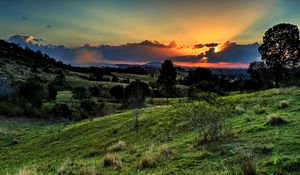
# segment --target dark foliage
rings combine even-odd
[[[65,90],[67,86],[66,79],[64,72],[61,70],[59,70],[57,75],[54,80],[53,83],[56,87],[57,88],[60,90]]]
[[[58,90],[55,84],[53,83],[49,83],[47,87],[48,91],[48,99],[51,100],[55,100],[58,92]]]
[[[115,98],[119,100],[120,100],[125,97],[124,96],[125,91],[123,86],[119,85],[112,87],[109,92],[110,92],[111,95]]]
[[[43,100],[47,98],[48,97],[48,93],[47,89],[41,82],[38,78],[30,78],[25,82],[20,84],[20,86],[18,92],[18,96],[21,97],[22,97],[32,104],[33,106],[40,107],[42,104]]]
[[[255,62],[251,62],[248,69],[248,73],[250,76],[250,80],[247,80],[244,84],[244,89],[251,90],[255,90],[265,88],[269,88],[273,86],[272,83],[272,77],[270,74],[270,72],[265,62],[261,61],[253,61]]]
[[[87,99],[91,97],[90,91],[85,87],[77,87],[72,90],[73,96],[73,98],[78,99]]]
[[[119,82],[119,78],[115,76],[113,76],[111,81],[114,82]]]
[[[100,96],[101,92],[101,90],[99,86],[91,86],[93,87],[89,87],[89,91],[91,95],[91,96],[96,97]]]
[[[71,111],[67,105],[65,104],[58,104],[54,105],[51,111],[51,112],[54,116],[56,118],[65,118],[70,119],[71,117]]]
[[[90,100],[83,100],[82,102],[81,100],[80,106],[83,110],[85,113],[94,114],[96,114],[97,109],[97,105],[94,101]]]
[[[163,85],[167,87],[173,87],[176,83],[176,78],[177,72],[175,67],[174,66],[172,61],[170,60],[165,60],[163,64],[162,62],[162,67],[160,71],[160,74],[158,78],[157,83]]]
[[[202,81],[210,81],[212,77],[212,74],[210,70],[205,68],[197,68],[197,69],[189,71],[188,77],[187,77],[185,81],[186,81],[186,84],[191,85],[195,83],[198,83]]]
[[[259,47],[259,51],[261,55],[262,60],[266,62],[266,64],[270,69],[270,70],[274,72],[275,81],[275,85],[277,88],[282,77],[282,68],[293,68],[298,65],[299,61],[299,30],[296,25],[288,24],[278,24],[266,31],[263,38],[263,44]]]
[[[147,96],[150,94],[150,90],[147,84],[143,82],[142,82],[137,81],[133,82],[125,88],[125,93],[124,106],[130,108],[142,107],[144,105],[146,97]]]

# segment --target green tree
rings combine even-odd
[[[295,67],[299,62],[299,30],[296,25],[288,24],[278,24],[271,28],[266,31],[263,38],[263,44],[259,47],[259,51],[261,55],[262,60],[265,61],[267,66],[274,72],[275,80],[275,86],[278,87],[281,79],[283,67],[289,69]]]

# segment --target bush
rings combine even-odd
[[[124,96],[124,90],[123,86],[119,85],[112,87],[109,91],[110,94],[115,98],[119,100],[121,100]]]
[[[198,144],[212,143],[213,142],[218,141],[222,139],[228,138],[232,134],[231,129],[232,129],[230,124],[228,121],[229,115],[230,117],[231,112],[230,108],[226,107],[218,107],[210,106],[204,103],[199,102],[201,103],[194,104],[193,106],[188,106],[185,108],[185,112],[191,120],[192,125],[198,130],[200,134],[200,138]]]
[[[37,175],[37,168],[35,167],[25,167],[20,170],[19,171],[17,174],[18,175]]]
[[[286,108],[289,106],[289,101],[285,100],[281,101],[280,101],[278,105],[278,107],[279,109]]]
[[[51,111],[51,112],[54,116],[56,118],[65,118],[70,119],[71,117],[71,111],[67,105],[65,104],[58,104],[54,105]]]
[[[124,106],[130,108],[134,108],[141,107],[144,105],[146,97],[147,96],[150,94],[150,90],[147,84],[142,82],[136,81],[134,82],[133,82],[125,88],[125,95]]]
[[[280,116],[273,116],[269,117],[268,121],[265,123],[268,125],[275,126],[278,125],[276,126],[281,125],[287,123],[287,121]]]
[[[46,87],[41,83],[39,79],[35,78],[30,78],[32,79],[29,79],[25,82],[21,84],[18,91],[18,95],[21,97],[22,97],[32,104],[32,105],[36,107],[40,107],[42,105],[42,101],[48,97],[48,92]]]
[[[66,160],[66,161],[62,163],[60,167],[58,168],[57,173],[59,175],[74,175],[78,174],[79,171],[80,173],[80,165],[76,163],[69,160]]]
[[[164,146],[161,146],[159,151],[161,156],[166,158],[174,156],[175,152],[175,151],[166,145],[162,145]]]
[[[100,93],[100,88],[96,86],[92,86],[94,87],[89,87],[89,89],[91,96],[96,97],[100,96],[101,92]]]
[[[80,106],[84,111],[85,112],[92,113],[92,114],[96,113],[97,109],[97,105],[94,101],[90,100],[83,100],[82,102],[81,100]]]
[[[218,95],[217,97],[217,94],[208,92],[202,92],[200,93],[190,93],[190,96],[189,97],[191,100],[204,101],[210,104],[212,104],[216,103]]]
[[[74,99],[87,99],[91,97],[91,95],[88,89],[84,87],[77,87],[72,90],[72,91]]]
[[[238,105],[236,106],[235,107],[235,112],[240,115],[244,113],[245,113],[246,110],[245,109],[243,105]]]
[[[0,101],[0,115],[8,116],[12,116],[12,117],[24,115],[24,109],[21,105],[17,104],[13,101],[7,100],[3,101]]]
[[[254,110],[255,114],[262,114],[266,113],[266,108],[257,106],[257,107],[254,108]]]
[[[49,83],[47,87],[48,91],[48,99],[51,100],[55,100],[58,92],[58,90],[54,84],[50,83],[50,85]]]
[[[246,122],[250,122],[254,120],[255,119],[251,116],[248,116],[248,114],[245,118],[245,119]]]
[[[121,169],[123,165],[122,166],[122,161],[120,157],[118,155],[114,154],[108,153],[105,157],[103,161],[103,166],[106,167],[110,167],[110,166],[114,167],[118,169]]]
[[[112,145],[108,148],[108,151],[112,152],[115,151],[120,151],[125,150],[127,146],[126,143],[126,142],[119,140],[118,142]]]
[[[240,167],[244,175],[257,175],[256,167],[254,162],[252,158],[249,156],[243,155],[242,157],[241,155],[239,159]]]
[[[85,167],[83,165],[80,169],[80,175],[93,175],[93,172],[92,172],[88,169]]]
[[[139,168],[143,168],[141,169],[147,168],[151,168],[155,167],[157,163],[157,159],[156,155],[152,154],[146,154],[139,163]]]
[[[119,78],[115,76],[113,76],[111,81],[114,82],[119,82]]]

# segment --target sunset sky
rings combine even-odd
[[[207,0],[158,0],[146,1],[112,0],[108,1],[92,0],[87,1],[83,0],[29,0],[25,1],[17,0],[2,0],[0,4],[0,38],[41,50],[68,63],[77,64],[120,63],[139,64],[171,58],[180,65],[192,66],[221,67],[246,67],[252,61],[258,59],[259,55],[257,51],[258,44],[261,43],[263,34],[267,29],[279,23],[285,22],[300,25],[300,1],[294,0]],[[109,48],[103,46],[109,44]],[[142,42],[146,40],[150,42]]]

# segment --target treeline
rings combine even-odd
[[[59,60],[52,58],[48,55],[44,54],[40,51],[34,51],[27,47],[23,48],[18,45],[13,43],[9,43],[3,40],[0,40],[0,57],[14,58],[29,67],[35,68],[40,68],[46,72],[51,73],[50,67],[72,71],[76,72],[89,74],[100,73],[103,75],[111,75],[111,72],[125,73],[136,74],[147,75],[148,73],[146,69],[142,67],[138,66],[132,66],[124,68],[120,68],[102,67],[104,68],[98,67],[80,67],[76,66],[68,65]]]

